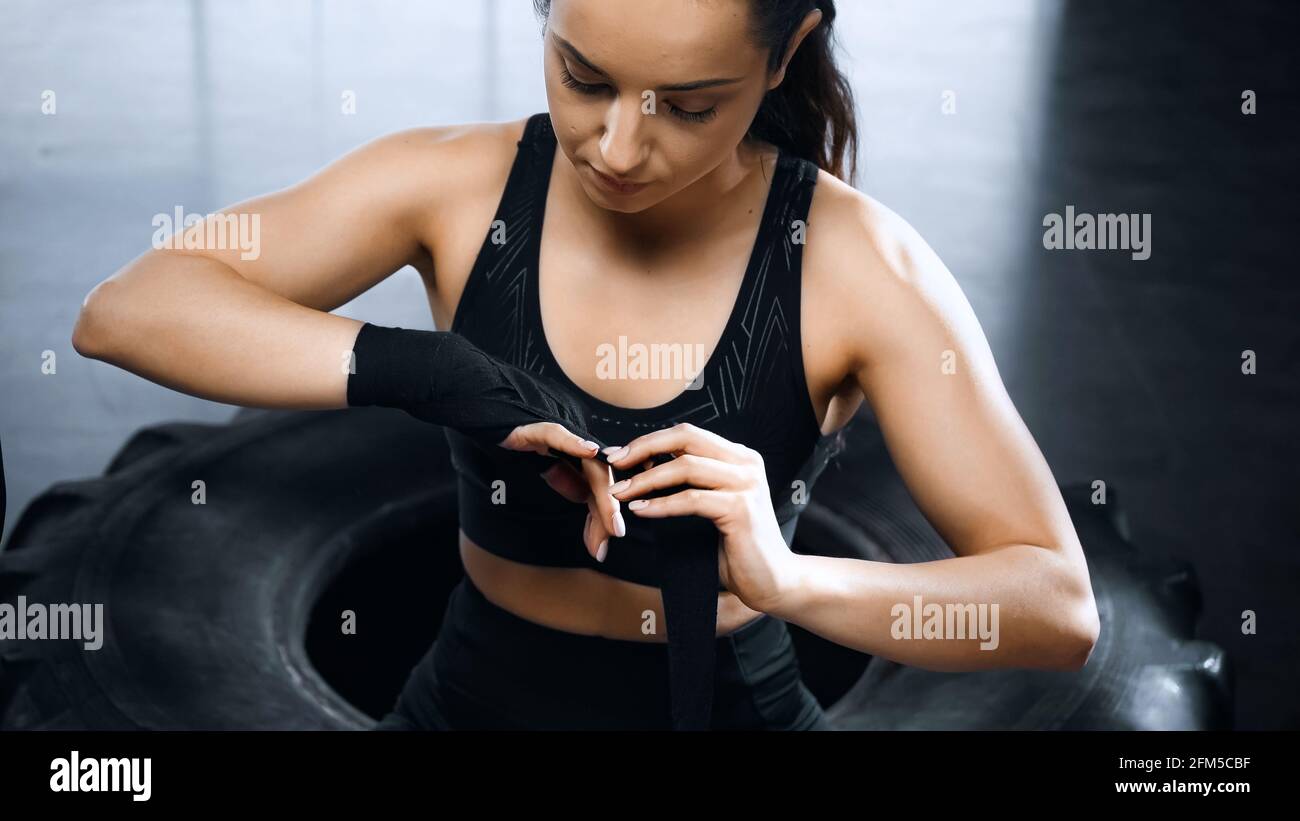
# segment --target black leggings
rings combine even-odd
[[[411,673],[392,710],[372,728],[376,730],[542,729],[627,729],[666,730],[671,728],[666,644],[583,635],[555,629],[522,618],[494,604],[466,576],[452,592],[438,638]],[[786,622],[765,614],[718,640],[712,730],[780,729],[832,729],[816,699],[802,682]]]

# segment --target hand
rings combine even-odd
[[[760,612],[773,612],[799,583],[798,558],[786,545],[775,516],[762,457],[757,451],[686,422],[649,433],[632,440],[618,459],[611,451],[608,462],[619,469],[644,462],[661,453],[677,457],[637,474],[609,489],[616,500],[629,500],[628,509],[635,515],[650,518],[696,515],[710,519],[719,531],[719,574],[723,584],[747,606]],[[690,486],[683,491],[651,499],[638,499],[642,494],[679,485]]]
[[[557,423],[541,422],[516,427],[499,446],[518,451],[531,451],[549,456],[553,450],[581,458],[582,476],[568,464],[558,460],[540,475],[548,485],[570,501],[587,504],[589,510],[584,532],[584,544],[589,554],[599,561],[605,561],[609,536],[622,537],[626,532],[619,501],[607,492],[613,481],[612,471],[608,465],[596,457],[598,445],[587,442]]]

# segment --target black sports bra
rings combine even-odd
[[[514,365],[549,378],[579,397],[590,410],[589,429],[604,442],[623,444],[644,433],[686,421],[757,450],[764,458],[774,510],[788,546],[815,482],[829,460],[834,436],[821,435],[806,383],[800,339],[801,229],[805,224],[819,168],[813,163],[781,151],[742,285],[723,334],[703,370],[703,376],[668,402],[649,408],[625,408],[604,402],[573,384],[553,356],[542,328],[538,282],[540,238],[556,144],[548,112],[529,117],[494,219],[462,293],[450,330]],[[606,562],[598,562],[586,552],[581,535],[588,508],[563,498],[538,475],[502,448],[485,449],[455,430],[447,428],[452,462],[459,475],[459,522],[468,537],[488,551],[519,562],[557,567],[585,567],[633,582],[656,585],[656,567],[653,554],[657,521],[625,513],[626,536],[612,539]]]

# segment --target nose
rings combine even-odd
[[[634,172],[642,163],[646,154],[645,134],[646,116],[641,109],[641,101],[638,97],[632,100],[617,99],[610,107],[606,115],[605,132],[600,142],[601,155],[607,171],[618,176],[635,176]]]

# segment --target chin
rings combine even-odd
[[[582,185],[584,191],[592,203],[606,210],[631,214],[645,210],[654,204],[645,195],[649,192],[644,191],[634,197],[622,197],[608,192],[596,185],[583,180]]]
[[[589,195],[589,197],[594,204],[608,211],[630,214],[638,213],[646,209],[649,206],[639,205],[634,205],[624,202],[613,202],[608,199]]]

